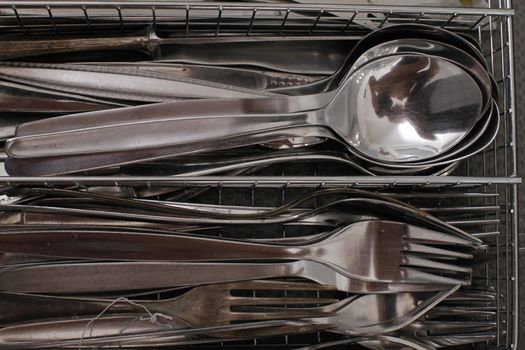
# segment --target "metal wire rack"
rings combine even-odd
[[[120,32],[135,32],[150,26],[158,36],[181,37],[207,37],[235,35],[251,36],[262,35],[286,36],[303,35],[348,35],[398,23],[420,22],[470,34],[479,41],[486,59],[500,89],[501,128],[493,144],[483,152],[462,162],[451,177],[399,176],[383,177],[347,176],[330,176],[330,166],[324,166],[323,171],[309,163],[268,169],[247,176],[231,177],[124,177],[78,176],[36,178],[0,177],[0,183],[14,186],[33,185],[83,187],[90,185],[154,189],[159,186],[171,186],[182,189],[183,193],[200,193],[190,199],[197,202],[248,205],[278,205],[302,192],[324,187],[345,186],[389,193],[483,237],[490,244],[489,253],[496,254],[496,260],[480,267],[476,273],[476,283],[491,287],[498,294],[497,305],[498,334],[494,342],[476,347],[480,349],[516,349],[518,333],[518,228],[517,187],[520,182],[517,172],[512,31],[512,12],[510,0],[491,0],[489,8],[469,8],[350,5],[229,2],[131,1],[0,1],[0,30],[2,35],[23,34],[28,36]],[[315,343],[325,339],[325,334],[315,334],[311,338],[279,337],[263,343],[257,340],[223,347],[281,348]],[[286,227],[275,234],[287,235]]]

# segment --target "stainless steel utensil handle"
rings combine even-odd
[[[35,136],[41,134],[48,134],[85,129],[167,120],[211,117],[263,115],[280,115],[303,112],[322,108],[330,102],[333,94],[326,93],[312,96],[284,96],[268,98],[264,97],[258,98],[210,99],[168,102],[123,108],[106,111],[96,111],[62,116],[58,117],[42,119],[31,122],[20,124],[16,131],[16,137]]]
[[[120,263],[86,263],[44,264],[20,266],[0,270],[0,289],[4,291],[17,292],[50,293],[84,293],[132,290],[159,289],[181,286],[270,278],[274,277],[299,276],[304,268],[301,262],[263,264],[191,263],[153,262],[122,262]]]
[[[134,314],[126,315],[115,315],[100,317],[96,322],[92,322],[94,316],[80,319],[62,319],[39,322],[37,321],[24,323],[7,327],[0,330],[0,346],[5,349],[16,348],[39,348],[39,344],[55,343],[57,349],[61,347],[59,342],[76,341],[78,342],[83,335],[87,342],[90,340],[102,340],[109,337],[117,337],[124,333],[128,335],[143,335],[149,332],[156,332],[167,331],[173,329],[183,329],[187,327],[186,324],[175,319],[170,319],[166,318],[161,322],[156,323],[140,317],[147,315],[143,310]]]
[[[300,112],[303,107],[316,106],[317,102],[308,102],[304,105],[300,102],[296,105],[294,99],[284,97],[268,99],[246,99],[189,101],[157,104],[81,114],[72,116],[73,123],[83,124],[79,119],[92,119],[85,124],[94,125],[98,120],[103,127],[93,127],[68,131],[69,119],[63,116],[47,122],[58,124],[45,127],[43,132],[53,129],[61,132],[20,137],[6,141],[6,151],[11,158],[6,166],[10,175],[44,175],[61,174],[110,166],[204,151],[244,146],[285,139],[291,137],[314,136],[326,137],[331,135],[328,129],[318,128],[316,110],[308,112]],[[27,135],[27,128],[35,131],[40,123],[36,122],[32,125],[20,127],[20,135]],[[29,160],[30,165],[24,164],[24,160]],[[289,110],[299,110],[299,112],[286,112]]]
[[[86,154],[57,157],[16,159],[8,158],[5,162],[5,167],[8,174],[15,176],[37,176],[58,175],[95,169],[100,169],[114,166],[170,157],[214,149],[237,147],[248,145],[259,144],[264,142],[296,137],[301,137],[302,133],[312,128],[303,127],[298,128],[293,128],[272,130],[254,135],[239,135],[237,139],[225,138],[207,140],[207,143],[193,143],[185,145],[176,145],[168,147],[126,151],[120,152],[108,152],[100,154]],[[233,143],[238,140],[242,142]]]
[[[129,328],[130,318],[135,319],[137,315],[129,316],[106,316],[96,321],[98,333],[117,333],[113,335],[100,336],[87,333],[82,343],[87,347],[97,346],[101,347],[121,344],[130,347],[158,347],[159,344],[175,346],[217,342],[224,341],[294,333],[305,333],[319,331],[327,328],[326,325],[311,324],[300,321],[283,320],[242,323],[230,325],[190,328],[183,322],[175,318],[165,320],[165,325],[169,325],[169,329],[157,325],[159,329],[138,328],[145,322],[150,323],[145,325],[152,327],[150,319],[145,319],[133,328]],[[0,330],[0,346],[10,349],[52,348],[63,347],[78,348],[79,339],[75,339],[71,334],[82,334],[91,318],[78,320],[38,322],[18,325]],[[68,335],[67,339],[44,340],[41,336],[49,338],[49,334],[57,334],[57,329],[61,330],[63,335]],[[122,334],[124,328],[128,329],[126,333]],[[130,332],[134,330],[138,332]]]
[[[187,235],[177,235],[145,234],[134,232],[129,233],[106,230],[81,231],[73,229],[55,230],[51,229],[48,233],[44,230],[36,232],[30,232],[4,233],[0,234],[0,245],[4,251],[60,257],[127,260],[198,261],[242,260],[273,259],[299,259],[306,254],[306,249],[299,246],[293,247],[200,237]]]
[[[307,112],[284,115],[252,115],[185,117],[178,118],[154,119],[150,121],[130,124],[119,124],[97,128],[83,129],[53,134],[45,134],[11,139],[6,146],[6,151],[11,158],[29,158],[48,157],[89,154],[102,154],[108,152],[120,152],[171,147],[178,146],[187,152],[210,150],[229,146],[234,147],[253,144],[249,136],[268,131],[309,125]],[[216,146],[224,143],[222,147]],[[280,134],[277,139],[281,139]]]
[[[12,323],[23,322],[29,320],[41,319],[45,314],[45,318],[64,317],[68,317],[84,315],[96,315],[102,311],[115,300],[110,299],[106,300],[91,298],[69,298],[46,296],[37,296],[28,294],[4,293],[0,293],[0,324],[4,326]],[[110,314],[125,312],[132,313],[142,312],[143,309],[127,302],[117,302],[111,307]]]
[[[150,38],[146,35],[133,35],[131,36],[105,37],[96,37],[88,38],[84,37],[62,38],[52,38],[22,39],[18,38],[6,39],[0,40],[0,59],[3,60],[53,53],[69,52],[91,50],[104,50],[127,49],[147,51]]]
[[[168,304],[163,301],[153,300],[139,300],[131,303],[126,301],[117,302],[113,299],[84,298],[70,297],[59,297],[19,293],[10,293],[0,292],[0,325],[4,327],[10,324],[45,318],[72,317],[96,315],[111,305],[108,314],[135,313],[143,312],[145,307],[151,312],[165,313],[171,316],[178,316],[187,320],[182,312],[186,312],[184,303],[174,302],[174,299],[170,299]],[[315,308],[279,309],[268,311],[264,308],[250,311],[246,315],[246,320],[253,321],[255,313],[262,312],[267,313],[259,316],[259,320],[324,317],[332,315],[334,311]],[[242,315],[236,315],[238,320],[242,320]],[[192,324],[197,327],[203,324]],[[306,304],[309,299],[304,299]]]

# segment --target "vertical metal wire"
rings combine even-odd
[[[190,9],[189,5],[186,5],[185,8],[185,36],[188,37],[189,35],[190,16]]]
[[[82,5],[81,8],[83,12],[86,23],[86,25],[89,29],[91,25],[89,16],[87,11],[87,7],[84,5]]]
[[[392,15],[392,11],[390,11],[384,14],[384,18],[380,24],[379,23],[378,28],[382,28],[388,21],[389,17]]]
[[[479,25],[487,16],[487,14],[482,15],[476,22],[475,22],[471,25],[470,29],[472,30],[476,29]]]
[[[455,13],[449,17],[441,26],[441,28],[444,28],[450,24],[458,15],[458,13]]]
[[[280,26],[279,33],[280,36],[283,32],[285,28],[286,23],[288,19],[289,15],[291,11],[290,9],[287,9],[284,16]]]
[[[508,60],[506,56],[507,50],[507,42],[503,27],[503,22],[500,16],[498,19],[498,25],[500,41],[501,76],[503,88],[503,110],[502,121],[504,124],[503,130],[504,144],[503,153],[504,160],[505,176],[508,176],[508,152],[510,148],[507,135],[509,126],[507,120],[508,113],[507,96],[507,82],[508,84],[506,69],[505,65]],[[510,245],[509,238],[509,233],[511,229],[510,224],[510,210],[508,201],[509,199],[509,191],[508,187],[504,187],[505,199],[505,252],[505,288],[506,297],[505,300],[505,318],[506,322],[505,326],[506,330],[505,334],[509,335],[509,320],[510,302],[509,297],[511,292],[510,289],[510,270],[509,249]],[[510,338],[507,336],[505,338],[505,346],[508,347]]]
[[[247,33],[248,37],[251,33],[255,18],[256,15],[258,10],[257,8],[254,8],[252,12],[252,14],[249,25]]]
[[[353,15],[352,16],[347,22],[342,32],[343,33],[344,33],[348,30],[350,26],[353,22],[357,15],[358,15],[359,11],[355,10]]]
[[[54,32],[57,33],[59,33],[58,32],[55,20],[53,14],[49,5],[45,5],[47,6],[45,7],[49,17],[51,24],[52,27]]]
[[[223,9],[222,5],[220,5],[218,11],[217,21],[216,25],[215,36],[218,36],[219,34],[221,23],[223,13]]]
[[[22,21],[19,13],[16,6],[14,5],[11,6],[11,7],[16,17],[18,24],[21,29],[23,33],[23,34],[27,34],[27,31]]]
[[[151,7],[152,19],[152,27],[155,33],[156,31],[157,33],[157,21],[156,10],[155,6],[153,6]]]
[[[318,14],[313,24],[310,29],[309,33],[312,34],[316,28],[321,18],[324,13],[324,11],[322,8],[318,13]]]
[[[120,26],[121,33],[122,32],[124,31],[124,23],[121,8],[122,7],[118,6],[116,8],[118,14]]]
[[[518,251],[519,247],[518,218],[518,188],[516,184],[512,188],[511,198],[512,202],[510,215],[509,219],[510,223],[509,227],[511,243],[510,252],[512,264],[511,270],[512,275],[510,276],[512,283],[511,289],[512,293],[512,297],[508,295],[507,296],[512,302],[512,337],[510,341],[511,346],[516,349],[518,345],[519,327],[518,317],[519,309],[519,279],[519,266],[518,268],[519,255]],[[509,176],[517,176],[516,136],[516,128],[514,79],[513,34],[512,18],[509,16],[505,21],[504,28],[507,40],[508,66],[508,73],[507,77],[508,90],[504,97],[508,102],[508,107],[510,130],[509,134],[510,138],[510,160],[511,164]],[[505,0],[504,5],[510,9],[512,6],[512,0]]]

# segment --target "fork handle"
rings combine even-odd
[[[113,302],[113,300],[94,299],[86,298],[71,298],[33,295],[29,294],[0,292],[0,325],[4,326],[12,323],[16,323],[34,319],[41,319],[44,314],[46,318],[67,317],[89,315],[95,315],[101,312]],[[133,312],[142,312],[142,309],[126,302],[120,302],[114,304],[111,308],[110,313]]]
[[[93,323],[94,316],[78,319],[61,319],[42,321],[27,322],[6,327],[0,330],[0,347],[4,349],[23,349],[40,348],[46,345],[55,345],[49,348],[61,348],[65,343],[73,343],[73,347],[79,348],[78,341],[83,334],[84,345],[88,346],[93,341],[102,341],[123,335],[123,330],[126,330],[125,335],[140,334],[144,334],[148,332],[155,332],[166,331],[172,329],[182,329],[187,328],[186,324],[176,319],[164,320],[164,324],[160,323],[154,323],[147,319],[139,319],[144,315],[143,311],[136,314],[124,315],[111,315],[100,317]]]
[[[267,259],[299,259],[305,255],[308,248],[297,246],[283,246],[222,239],[217,239],[187,235],[129,233],[107,230],[91,231],[67,230],[52,230],[48,232],[44,229],[36,232],[23,232],[15,233],[5,232],[0,235],[0,245],[4,251],[19,253],[61,257],[96,259],[134,260],[191,261],[248,260]]]
[[[263,264],[247,263],[238,264],[230,263],[186,263],[164,262],[104,262],[40,264],[20,266],[0,270],[0,289],[9,292],[50,293],[90,293],[113,292],[135,290],[149,290],[162,289],[180,286],[190,286],[204,284],[282,277],[301,277],[306,267],[299,261],[295,262]]]

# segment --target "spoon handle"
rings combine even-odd
[[[298,113],[296,114],[251,116],[247,115],[215,117],[211,116],[180,118],[161,120],[152,120],[148,122],[133,123],[74,130],[60,133],[28,136],[11,139],[6,147],[6,151],[11,158],[21,159],[47,157],[68,156],[97,153],[121,152],[157,148],[162,149],[168,147],[178,146],[187,152],[217,148],[217,143],[233,147],[252,143],[249,139],[261,132],[308,125],[308,113]]]
[[[21,124],[17,128],[15,137],[24,137],[83,129],[116,126],[138,123],[158,122],[179,119],[193,119],[209,117],[217,117],[247,115],[280,115],[318,109],[328,104],[331,98],[330,93],[312,96],[283,96],[268,98],[263,97],[226,99],[206,99],[188,100],[160,103],[101,111],[93,111],[84,113],[72,114],[51,118],[47,118]]]
[[[86,113],[71,116],[73,122],[85,126],[78,129],[70,129],[69,116],[46,119],[48,122],[35,122],[19,126],[16,137],[6,142],[6,151],[10,158],[5,164],[10,175],[23,175],[36,176],[62,174],[192,153],[212,150],[245,146],[296,137],[309,136],[328,137],[330,133],[328,129],[316,127],[317,110],[301,111],[303,106],[293,105],[294,99],[287,97],[273,99],[249,99],[190,101],[149,105]],[[38,125],[44,126],[40,131]],[[299,111],[286,112],[294,109]]]

